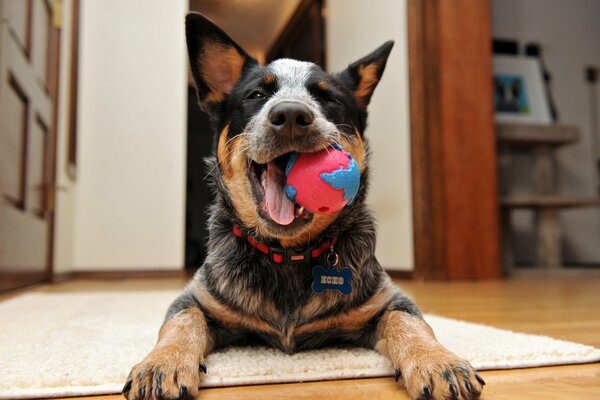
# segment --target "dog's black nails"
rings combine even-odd
[[[139,400],[144,400],[146,395],[146,390],[145,386],[141,386],[139,390],[138,395]]]
[[[452,378],[451,372],[447,370],[442,373],[442,375],[443,379],[448,382],[451,382]]]
[[[431,399],[432,397],[432,390],[430,386],[425,386],[423,389],[423,394],[422,398],[425,399]]]
[[[133,381],[131,380],[129,380],[124,386],[122,390],[122,393],[125,393],[130,391],[132,384]]]
[[[163,393],[162,384],[164,374],[160,372],[158,372],[155,376],[155,380],[154,384],[155,388],[155,395],[157,399],[161,398]]]
[[[450,397],[454,400],[458,399],[458,390],[455,384],[454,383],[450,383],[449,387],[452,397]]]
[[[465,385],[467,390],[469,393],[473,393],[473,389],[472,384],[468,381],[466,381]]]
[[[179,399],[187,399],[188,395],[188,390],[186,386],[182,384],[180,388]]]
[[[395,381],[398,382],[398,381],[401,376],[401,372],[399,368],[395,369]]]
[[[199,369],[203,371],[204,374],[207,374],[207,368],[204,362],[201,362],[199,365]]]
[[[476,381],[477,380],[482,386],[486,385],[486,383],[482,377],[477,374],[475,374]]]

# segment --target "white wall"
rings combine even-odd
[[[187,100],[186,89],[187,70],[184,29],[184,19],[188,2],[184,0],[82,0],[81,7],[78,154],[77,182],[69,189],[75,201],[64,205],[74,210],[74,215],[64,214],[66,221],[59,248],[72,248],[72,255],[62,254],[59,258],[60,263],[71,264],[68,268],[79,270],[94,269],[124,269],[181,268],[183,264],[184,244],[186,104]]]
[[[500,38],[517,39],[522,43],[529,41],[538,42],[542,45],[543,53],[548,68],[552,75],[552,86],[554,97],[560,116],[560,122],[578,126],[581,130],[582,137],[579,143],[565,147],[559,151],[559,162],[561,193],[565,195],[580,195],[589,196],[596,195],[597,178],[594,172],[592,140],[590,124],[590,108],[588,100],[588,89],[584,80],[584,68],[588,65],[600,66],[600,0],[493,0],[493,35]],[[596,209],[575,210],[563,212],[561,216],[564,229],[565,260],[573,262],[592,263],[600,263],[600,210]],[[525,229],[525,221],[519,217],[520,228]]]
[[[364,56],[389,39],[395,40],[395,45],[390,56],[382,80],[376,90],[369,108],[369,125],[366,132],[372,153],[371,166],[371,186],[368,201],[378,220],[377,258],[383,266],[390,269],[413,270],[413,243],[411,189],[409,112],[408,95],[408,66],[406,0],[327,0],[326,42],[328,55],[327,65],[331,71],[340,71],[350,63]]]

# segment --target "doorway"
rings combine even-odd
[[[314,62],[324,67],[325,58],[323,7],[323,0],[266,0],[259,3],[246,5],[228,0],[217,3],[190,0],[190,10],[200,12],[214,21],[251,55],[260,61],[270,61],[275,58],[288,57]],[[213,199],[207,176],[208,171],[203,160],[212,154],[215,146],[215,138],[210,126],[208,116],[198,107],[196,93],[190,76],[188,91],[188,112],[186,198],[185,266],[190,269],[197,269],[204,261],[206,254],[208,208]],[[258,26],[265,28],[258,31],[244,32],[247,27]]]

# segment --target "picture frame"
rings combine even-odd
[[[535,57],[497,55],[493,57],[494,66],[493,81],[493,91],[496,122],[539,124],[552,124],[552,119],[547,94],[544,86],[540,61]]]

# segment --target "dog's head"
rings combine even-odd
[[[259,236],[278,239],[283,243],[298,244],[316,236],[337,218],[338,214],[312,214],[287,200],[284,191],[284,169],[291,152],[315,152],[336,143],[352,154],[362,175],[367,168],[367,150],[364,135],[368,104],[384,70],[393,42],[387,42],[372,53],[349,66],[346,70],[337,74],[328,74],[315,64],[288,59],[277,60],[265,66],[260,65],[218,27],[200,14],[190,13],[186,20],[186,32],[189,58],[201,108],[207,112],[217,130],[217,157],[219,172],[217,179],[221,179],[238,217],[245,227]]]

